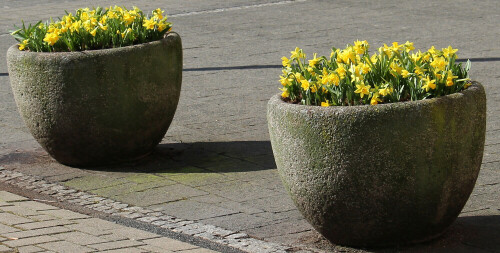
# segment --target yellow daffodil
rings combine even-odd
[[[370,99],[370,104],[373,105],[375,105],[383,101],[379,98],[379,94],[378,93],[374,93],[372,96],[371,101]]]
[[[310,82],[308,80],[304,79],[303,79],[300,81],[302,89],[306,91],[309,90],[310,86]]]
[[[338,68],[336,70],[337,73],[341,79],[344,79],[346,75],[346,68],[345,70],[344,65],[340,64],[339,64]]]
[[[325,102],[321,102],[321,106],[324,107],[329,107],[330,105],[327,99]]]
[[[404,78],[408,78],[410,74],[410,72],[405,69],[404,68],[401,72],[402,77]]]
[[[406,53],[407,52],[409,52],[415,49],[414,47],[414,43],[407,41],[404,45]]]
[[[437,80],[430,80],[430,78],[431,77],[427,76],[421,81],[425,82],[425,85],[422,86],[422,89],[425,89],[427,93],[431,88],[433,91],[436,87],[435,81]]]
[[[451,70],[449,70],[447,71],[446,86],[452,86],[454,85],[454,81],[453,80],[459,77],[454,75],[453,74]]]
[[[24,50],[28,43],[28,40],[26,39],[22,41],[23,42],[19,44],[19,50]]]
[[[289,58],[293,59],[297,59],[306,58],[306,56],[300,48],[296,47],[294,51],[291,51],[291,57]]]
[[[54,33],[47,33],[44,38],[43,41],[47,42],[47,44],[51,45],[49,46],[53,46],[60,38],[60,36],[58,34]]]
[[[288,98],[289,97],[289,93],[287,89],[288,88],[282,88],[282,90],[281,88],[282,92],[281,96],[284,98]]]
[[[143,26],[147,29],[150,30],[154,30],[156,22],[152,19],[148,20],[146,18],[143,22]]]
[[[365,85],[364,82],[359,83],[361,84],[356,84],[357,89],[354,92],[360,95],[361,98],[365,97],[364,96],[364,95],[368,95],[370,94],[370,90],[371,86],[369,85]]]
[[[315,66],[320,60],[320,58],[317,58],[317,54],[315,52],[313,58],[314,59],[309,60],[309,66],[311,67],[315,67]]]
[[[353,47],[356,54],[364,54],[368,48],[368,43],[365,39],[365,41],[361,41],[357,40],[354,43],[354,47]]]
[[[453,49],[450,45],[448,48],[444,48],[442,49],[443,53],[444,56],[448,58],[452,57],[458,50],[459,49]]]
[[[435,57],[433,61],[430,64],[431,66],[439,71],[443,71],[448,63],[447,63],[443,57]]]

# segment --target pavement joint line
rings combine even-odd
[[[183,13],[173,14],[167,16],[171,17],[179,17],[196,15],[203,14],[218,13],[228,11],[240,10],[254,8],[268,7],[271,6],[288,4],[295,3],[305,2],[308,0],[286,0],[284,1],[274,2],[270,3],[258,4],[250,5],[238,6],[234,7],[220,8],[209,10],[196,11]]]
[[[160,211],[156,211],[141,207],[135,206],[104,198],[97,195],[72,189],[68,187],[49,182],[43,179],[0,167],[0,181],[16,186],[25,185],[34,186],[34,191],[43,193],[45,192],[49,195],[61,201],[65,201],[114,216],[118,216],[131,219],[163,228],[169,229],[174,232],[210,241],[214,243],[235,248],[247,252],[268,252],[285,253],[295,247],[265,241],[250,237],[248,234],[237,231],[233,231],[212,225],[208,225],[194,221],[177,218]],[[315,252],[308,249],[302,249],[302,252]]]

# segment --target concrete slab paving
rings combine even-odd
[[[102,252],[108,250],[118,250],[118,252],[152,252],[140,247],[156,247],[160,245],[162,250],[176,252],[187,249],[197,253],[212,252],[217,252],[191,244],[134,228],[128,227],[68,210],[55,207],[49,210],[41,210],[35,205],[22,205],[22,203],[33,202],[27,198],[5,191],[0,191],[0,203],[10,203],[16,209],[0,210],[0,251],[5,252],[39,252],[46,250],[53,252]],[[49,222],[37,220],[38,215],[48,215],[54,217]],[[100,236],[93,235],[88,233],[89,227],[102,232]],[[29,208],[30,212],[22,211]]]
[[[147,12],[158,7],[165,8],[175,29],[183,38],[184,60],[183,85],[179,105],[171,127],[154,154],[136,163],[102,168],[72,168],[58,164],[48,156],[32,138],[17,111],[10,88],[5,53],[0,55],[0,166],[80,190],[87,190],[105,197],[142,207],[158,209],[175,217],[186,218],[234,231],[238,231],[272,242],[318,250],[344,250],[352,252],[363,251],[329,244],[299,217],[277,175],[267,132],[266,107],[268,99],[279,90],[280,58],[298,46],[310,54],[328,55],[332,46],[341,47],[358,39],[367,39],[374,49],[384,43],[414,41],[416,47],[424,50],[433,45],[440,48],[450,45],[458,49],[460,58],[473,60],[471,76],[485,86],[487,97],[487,130],[483,164],[475,189],[459,218],[444,236],[430,243],[389,250],[408,251],[499,251],[500,209],[498,198],[500,194],[500,86],[496,85],[500,66],[500,50],[498,46],[500,18],[500,7],[494,0],[472,1],[421,1],[412,4],[399,1],[358,1],[332,2],[316,0],[188,1],[142,1],[138,3],[129,0],[120,2],[127,6],[137,5]],[[15,41],[7,34],[14,24],[19,24],[21,16],[27,22],[33,22],[87,5],[115,5],[112,1],[66,2],[59,0],[42,0],[28,6],[19,1],[6,0],[0,9],[0,44],[0,51],[5,52]],[[158,176],[170,181],[157,181]]]

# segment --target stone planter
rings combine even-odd
[[[10,81],[17,106],[32,135],[51,156],[61,163],[74,166],[102,165],[137,159],[149,154],[164,136],[173,118],[180,95],[182,75],[182,48],[180,36],[175,33],[169,33],[161,40],[143,44],[119,48],[77,52],[44,53],[19,51],[16,44],[8,49],[7,57]]]
[[[480,169],[483,153],[486,123],[486,101],[484,88],[477,82],[462,92],[435,99],[370,106],[330,107],[307,106],[285,103],[278,94],[270,99],[267,113],[271,142],[277,167],[285,187],[289,192],[298,209],[313,227],[333,243],[352,246],[377,246],[420,242],[439,236],[457,217],[471,194]]]

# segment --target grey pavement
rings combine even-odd
[[[17,252],[21,253],[34,252],[66,252],[70,253],[81,252],[124,252],[197,253],[215,253],[216,251],[211,250],[142,230],[129,227],[98,218],[49,205],[39,200],[34,200],[5,191],[0,191],[0,252]]]
[[[253,238],[289,246],[289,250],[334,251],[356,252],[369,250],[340,247],[328,243],[302,218],[282,186],[276,171],[267,130],[266,107],[268,99],[278,91],[281,59],[297,46],[309,54],[329,55],[331,46],[342,47],[357,39],[370,41],[373,50],[386,43],[412,41],[418,49],[426,50],[432,45],[441,48],[451,45],[458,50],[459,58],[472,60],[471,78],[484,84],[487,95],[487,128],[485,149],[482,167],[475,189],[459,218],[441,238],[424,244],[386,249],[388,251],[425,252],[500,252],[500,118],[500,88],[498,84],[500,65],[500,6],[496,0],[484,1],[352,1],[290,0],[210,1],[77,1],[43,0],[27,5],[23,1],[4,0],[0,5],[0,53],[0,83],[0,164],[5,170],[18,172],[84,192],[127,204],[161,212],[185,220],[243,233]],[[23,18],[27,23],[59,16],[67,10],[96,5],[108,6],[116,4],[128,6],[136,5],[147,12],[160,6],[169,14],[174,30],[182,36],[184,51],[183,85],[179,105],[171,127],[154,154],[136,163],[107,167],[81,169],[60,165],[48,156],[30,135],[17,111],[10,87],[5,55],[7,48],[15,42],[7,32]]]

